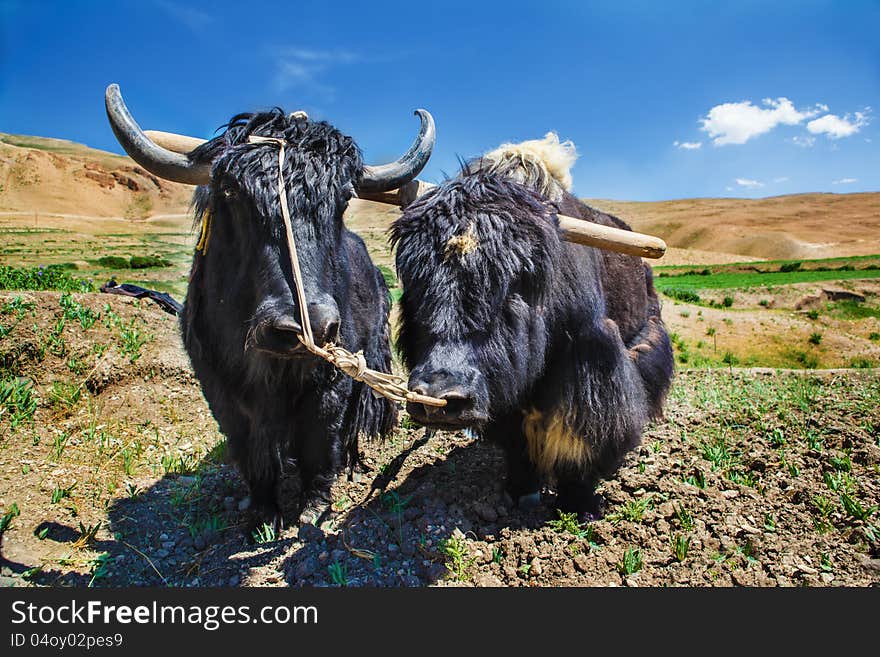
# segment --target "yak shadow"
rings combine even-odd
[[[317,586],[425,586],[446,578],[457,540],[493,540],[507,528],[540,528],[550,516],[549,508],[517,509],[504,492],[505,463],[502,451],[490,444],[458,434],[439,434],[412,440],[386,464],[379,466],[374,458],[353,482],[342,476],[334,488],[335,505],[320,525],[287,526],[280,535],[258,543],[253,538],[250,513],[239,508],[248,491],[235,466],[206,455],[192,474],[167,474],[144,490],[132,490],[128,497],[115,499],[108,510],[110,538],[93,546],[107,555],[96,577],[93,572],[65,582],[77,586],[255,586],[272,585]],[[295,523],[296,509],[285,509],[285,521]],[[55,526],[49,532],[64,532]]]
[[[191,474],[167,474],[143,490],[130,486],[127,497],[118,498],[108,507],[108,520],[96,538],[85,549],[71,551],[81,562],[71,569],[40,568],[4,558],[0,548],[0,564],[22,581],[37,585],[82,587],[291,585],[296,586],[427,586],[449,577],[458,550],[469,541],[495,541],[506,529],[539,528],[551,514],[545,506],[524,510],[516,508],[504,492],[505,467],[503,453],[493,445],[457,433],[413,438],[387,462],[380,465],[373,449],[359,476],[352,481],[342,475],[334,488],[335,505],[321,525],[288,526],[280,535],[257,543],[250,532],[251,515],[240,507],[248,489],[234,466],[206,455]],[[61,523],[46,521],[33,530],[41,539],[72,547],[80,532]],[[289,523],[296,517],[296,509],[284,509]]]
[[[283,535],[271,542],[271,550],[257,544],[249,534],[251,519],[249,512],[239,509],[239,502],[247,497],[247,487],[232,464],[219,462],[207,455],[190,474],[167,474],[147,489],[127,498],[117,499],[108,510],[110,528],[115,538],[110,550],[112,564],[98,586],[237,586],[243,572],[264,566],[276,557],[275,551],[285,549],[292,541],[292,535]]]
[[[49,567],[38,559],[29,565],[8,558],[3,552],[2,537],[0,537],[0,569],[7,570],[17,578],[4,582],[4,585],[18,586],[28,584],[39,586],[84,587],[91,585],[95,573],[78,570],[65,570]],[[67,559],[74,561],[89,561],[85,554],[101,555],[111,548],[113,541],[94,539],[80,547],[74,544],[81,539],[81,531],[62,523],[54,521],[43,521],[34,528],[33,533],[40,540],[61,548],[69,549]],[[101,566],[99,561],[95,566]],[[84,548],[88,552],[81,552]]]
[[[365,499],[318,527],[301,527],[297,547],[286,556],[282,566],[286,581],[291,585],[402,586],[426,586],[446,578],[455,567],[469,561],[465,539],[494,541],[505,529],[538,528],[548,520],[549,509],[542,504],[526,510],[516,509],[504,491],[505,463],[501,450],[481,440],[456,439],[449,450],[439,456],[436,452],[449,446],[448,434],[433,439],[425,437],[416,441],[373,476]]]

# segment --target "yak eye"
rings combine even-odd
[[[222,192],[225,198],[229,199],[233,199],[237,194],[236,190],[229,186],[223,188]]]

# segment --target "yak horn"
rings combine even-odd
[[[105,93],[105,103],[107,115],[115,136],[126,152],[139,164],[152,173],[162,178],[177,182],[194,185],[206,184],[210,181],[211,163],[195,163],[179,152],[164,148],[150,139],[141,129],[125,105],[118,85],[114,83],[108,86]]]
[[[603,225],[581,219],[557,214],[562,238],[566,241],[610,251],[652,259],[659,259],[665,254],[667,246],[663,240],[657,237],[628,230]],[[413,181],[394,191],[381,193],[359,193],[361,199],[401,206],[408,205],[421,195],[433,189],[435,185],[417,180]]]
[[[420,132],[408,151],[400,158],[394,162],[381,165],[364,165],[362,177],[357,189],[359,195],[385,192],[389,190],[397,189],[415,179],[427,163],[434,147],[436,132],[433,118],[427,110],[418,109],[413,113],[419,116],[421,123]]]
[[[172,152],[186,154],[190,152],[199,146],[207,142],[207,140],[168,132],[153,130],[145,130],[144,135],[148,137],[153,143]]]

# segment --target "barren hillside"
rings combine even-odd
[[[753,199],[721,198],[684,199],[659,202],[636,202],[587,199],[589,204],[626,219],[635,229],[661,236],[669,246],[745,256],[739,259],[807,259],[874,254],[880,253],[880,193],[830,194],[826,192]]]
[[[704,264],[766,259],[819,258],[880,253],[880,193],[834,194],[815,193],[756,199],[686,199],[657,202],[638,202],[586,199],[591,205],[620,216],[637,229],[665,238],[671,250],[659,264]],[[146,172],[128,158],[63,140],[0,133],[0,214],[22,220],[34,215],[71,215],[133,219],[186,213],[193,188],[162,180]],[[383,264],[391,262],[384,231],[397,214],[392,208],[356,200],[346,216],[353,228],[365,236],[374,256]]]
[[[185,213],[193,188],[157,178],[136,165],[131,159],[63,140],[0,133],[0,213],[20,212],[25,215],[61,213],[98,217],[121,217],[139,219],[158,214]]]

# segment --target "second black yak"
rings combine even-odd
[[[402,289],[399,347],[410,372],[411,389],[448,400],[443,409],[409,403],[408,411],[417,422],[437,428],[473,428],[505,449],[508,464],[507,489],[515,501],[533,501],[544,483],[556,488],[558,508],[578,513],[583,520],[601,516],[602,499],[594,493],[597,482],[617,471],[625,455],[638,445],[647,420],[660,416],[673,371],[673,358],[650,268],[638,258],[567,243],[560,238],[557,213],[628,230],[621,220],[586,206],[568,191],[574,148],[551,133],[545,139],[504,146],[464,166],[460,174],[410,204],[391,230]]]

